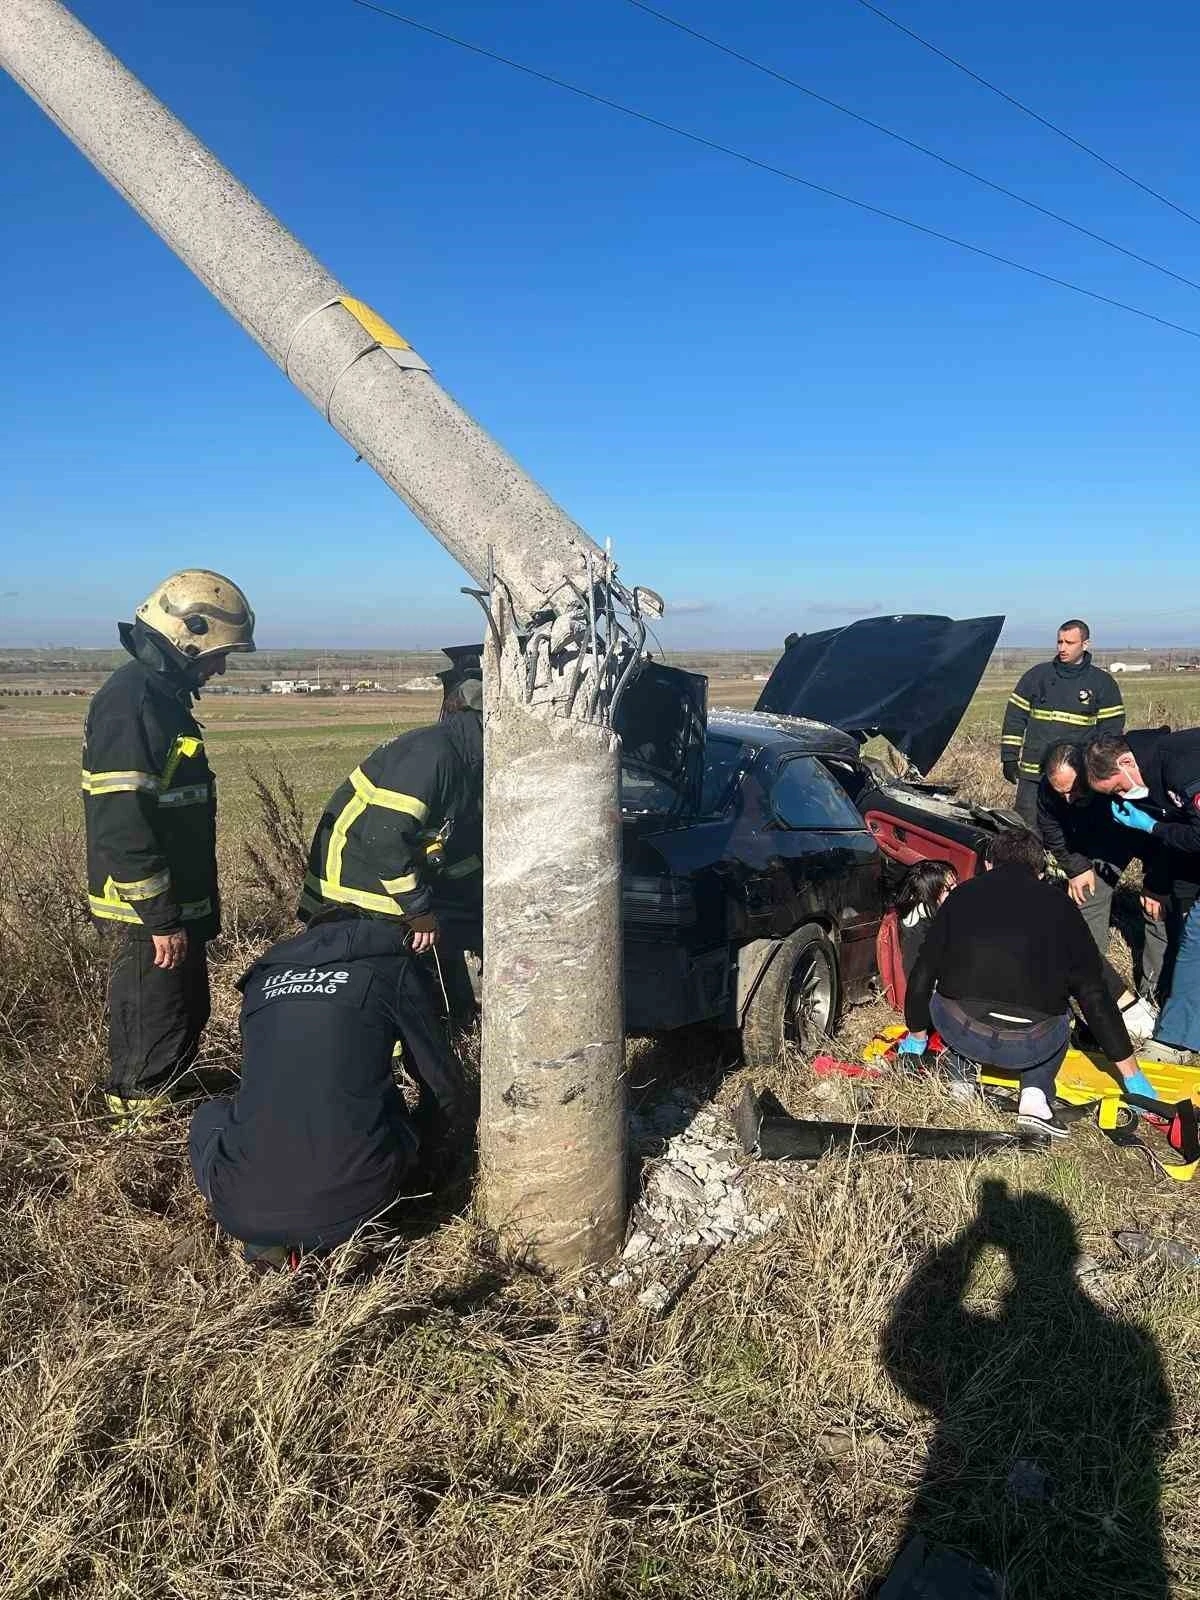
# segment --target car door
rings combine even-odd
[[[744,937],[784,937],[804,922],[819,921],[850,943],[874,938],[880,914],[880,864],[878,850],[854,804],[816,756],[797,754],[764,764],[745,789],[744,825],[731,843],[743,872]]]

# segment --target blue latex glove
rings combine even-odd
[[[899,1042],[898,1051],[899,1055],[922,1055],[926,1052],[928,1045],[927,1034],[916,1034],[909,1032]]]
[[[1156,1101],[1159,1097],[1157,1091],[1140,1069],[1124,1079],[1124,1088],[1127,1094],[1131,1094]]]
[[[1155,825],[1155,819],[1145,812],[1125,801],[1113,800],[1111,804],[1112,815],[1117,822],[1136,831],[1152,833]]]

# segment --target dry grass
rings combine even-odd
[[[865,1596],[895,1555],[916,1496],[924,1525],[1003,1557],[1016,1600],[1169,1593],[1154,1553],[1157,1497],[1174,1597],[1200,1596],[1200,1476],[1192,1443],[1200,1400],[1199,1280],[1175,1270],[1122,1263],[1111,1234],[1126,1224],[1197,1238],[1192,1191],[1151,1181],[1136,1161],[1081,1130],[1065,1153],[950,1165],[855,1159],[751,1175],[787,1219],[762,1241],[716,1255],[669,1315],[656,1319],[598,1274],[554,1285],[445,1202],[424,1211],[367,1276],[351,1256],[256,1282],[208,1221],[188,1173],[182,1117],[130,1141],[110,1138],[96,1091],[103,1057],[101,956],[78,911],[76,841],[0,839],[0,1395],[0,1597],[291,1600],[350,1595],[391,1600],[590,1600]],[[236,1033],[230,981],[261,942],[294,829],[285,808],[259,838],[258,890],[246,879],[215,963],[216,1015],[206,1048],[214,1064],[233,1063]],[[782,1062],[771,1086],[794,1110],[951,1124],[979,1119],[927,1084],[818,1087],[802,1062]],[[640,1097],[681,1078],[731,1104],[743,1082],[714,1049],[691,1038],[633,1050],[632,1077]],[[961,1296],[948,1282],[958,1256],[929,1257],[980,1216],[980,1184],[1002,1177],[1021,1202],[991,1210]],[[1053,1502],[1017,1511],[1003,1489],[1014,1456],[1035,1457],[1056,1476]],[[1081,1288],[1056,1252],[1067,1216],[1102,1269]],[[839,1045],[849,1053],[883,1016],[870,1007],[851,1013]],[[938,1292],[903,1299],[925,1262]]]

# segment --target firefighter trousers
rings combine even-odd
[[[152,939],[114,932],[108,988],[110,1073],[105,1092],[131,1099],[156,1095],[187,1073],[197,1056],[201,1035],[211,1012],[206,942],[190,937],[184,963],[168,971],[155,967]]]

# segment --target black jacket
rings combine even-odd
[[[135,658],[113,673],[93,698],[86,718],[82,779],[90,912],[101,925],[122,925],[139,937],[186,928],[197,938],[210,939],[219,929],[216,847],[216,791],[200,728],[191,711],[193,688],[139,624],[121,626],[121,641]]]
[[[482,721],[477,713],[465,710],[436,725],[407,733],[375,749],[333,795],[317,825],[298,913],[305,922],[329,904],[347,905],[369,915],[395,919],[423,914],[445,899],[460,905],[480,897],[482,838]]]
[[[399,929],[352,915],[323,923],[273,947],[241,979],[242,1078],[205,1174],[216,1219],[232,1236],[261,1245],[328,1245],[340,1242],[396,1200],[415,1161],[419,1140],[392,1072],[396,1040],[402,1041],[404,1064],[449,1123],[462,1111],[462,1081],[416,963],[404,950]]]
[[[936,913],[907,984],[905,1014],[908,1029],[922,1033],[930,1028],[930,1000],[934,989],[977,1016],[999,1007],[1016,1007],[1036,1021],[1068,1013],[1070,999],[1076,999],[1101,1049],[1114,1060],[1126,1059],[1133,1051],[1115,1000],[1104,984],[1100,955],[1078,909],[1060,889],[1018,867],[1006,866],[986,871],[956,888]]]
[[[1123,872],[1134,859],[1142,859],[1149,874],[1162,850],[1145,836],[1116,822],[1109,798],[1089,791],[1081,779],[1083,793],[1075,800],[1056,792],[1044,776],[1038,787],[1037,823],[1042,842],[1057,864],[1068,877],[1076,877],[1098,863],[1107,864],[1117,873]]]
[[[1156,859],[1146,870],[1146,889],[1153,894],[1173,893],[1184,905],[1195,900],[1200,889],[1200,728],[1171,732],[1166,729],[1132,731],[1126,737],[1150,794],[1144,805],[1158,819],[1151,837],[1159,847]],[[1140,841],[1148,836],[1125,829]]]
[[[1079,664],[1067,667],[1056,659],[1034,666],[1022,676],[1009,699],[1004,716],[1001,740],[1001,760],[1017,760],[1022,777],[1039,778],[1042,758],[1050,746],[1065,739],[1080,744],[1099,733],[1122,733],[1126,718],[1120,689],[1112,675],[1093,664],[1090,652],[1085,652]]]

